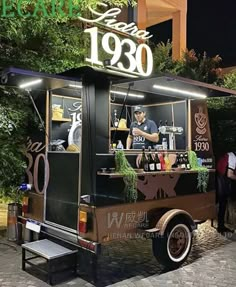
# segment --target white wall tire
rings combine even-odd
[[[173,269],[177,268],[184,263],[188,256],[191,250],[192,244],[192,234],[191,229],[187,220],[182,217],[172,219],[170,222],[169,222],[163,235],[153,239],[153,253],[157,260],[163,265],[168,268],[172,268]]]
[[[186,256],[189,252],[191,247],[191,238],[192,236],[190,231],[188,227],[184,224],[177,224],[171,231],[168,237],[167,242],[167,251],[169,256],[172,261],[177,262],[181,262]]]

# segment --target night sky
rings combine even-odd
[[[187,27],[187,45],[188,49],[193,49],[198,53],[202,53],[205,51],[210,58],[218,54],[223,58],[222,66],[231,66],[236,65],[236,0],[188,0]],[[158,27],[153,26],[148,29],[151,33],[155,34],[154,40],[157,44],[160,41],[166,42],[169,39],[171,39],[171,21],[168,21],[157,26]]]

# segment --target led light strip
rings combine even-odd
[[[38,84],[42,82],[42,79],[38,79],[36,80],[30,81],[20,85],[19,84],[19,88],[24,88],[32,86]]]
[[[69,87],[81,88],[80,89],[82,88],[82,85],[76,84],[69,84]]]
[[[144,95],[137,94],[133,93],[128,93],[129,98],[130,97],[143,98],[144,98]],[[123,96],[127,95],[127,92],[118,91],[114,90],[110,90],[110,92],[116,94],[121,95],[125,95]]]
[[[180,90],[180,89],[173,88],[157,85],[153,85],[153,88],[162,90],[167,91],[169,91],[184,95],[196,97],[201,98],[206,98],[207,96],[203,94],[199,93],[192,92],[184,90]]]

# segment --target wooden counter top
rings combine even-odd
[[[149,172],[145,172],[142,170],[136,170],[137,174],[137,176],[154,175],[158,175],[173,174],[177,174],[175,173],[182,174],[193,174],[199,172],[196,170],[177,170],[163,171]],[[123,177],[123,175],[119,173],[113,172],[115,173],[105,172],[99,172],[101,171],[97,172],[97,175],[102,176],[109,176],[111,178],[116,178]],[[210,173],[211,172],[215,172],[215,169],[208,169]]]

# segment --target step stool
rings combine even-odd
[[[37,270],[41,271],[43,273],[47,274],[48,282],[52,286],[52,280],[53,274],[68,270],[72,270],[75,275],[77,271],[77,250],[73,250],[66,248],[47,239],[42,239],[44,240],[40,240],[23,244],[22,245],[22,270],[26,270],[26,264],[28,264]],[[58,270],[53,270],[53,268],[58,259],[65,259],[69,260],[67,268],[62,269],[60,265]],[[42,258],[46,260],[46,268],[44,268],[37,266],[37,263],[31,262],[37,258]],[[30,253],[34,256],[26,258],[26,252]]]

